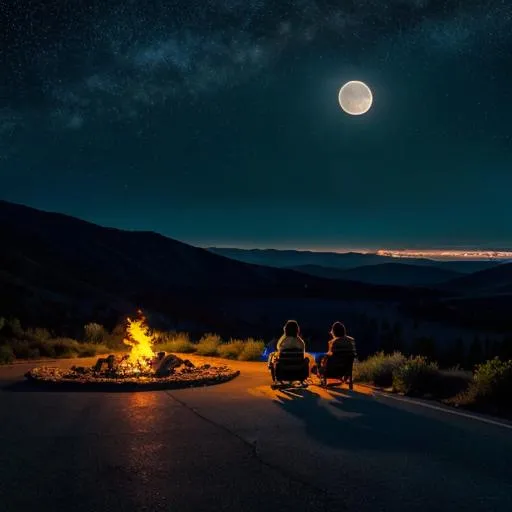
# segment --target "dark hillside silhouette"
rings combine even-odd
[[[395,263],[384,263],[372,265],[366,265],[349,269],[342,269],[312,265],[297,266],[294,269],[301,272],[321,277],[334,279],[351,280],[373,284],[393,285],[404,286],[429,286],[436,285],[461,276],[461,273],[446,269],[434,266],[413,265],[393,262]]]
[[[2,244],[0,255],[0,313],[18,316],[26,322],[37,321],[37,325],[47,325],[49,320],[58,325],[83,318],[90,321],[101,321],[140,306],[180,320],[186,319],[211,328],[219,328],[230,323],[229,312],[216,313],[218,298],[312,297],[375,300],[408,300],[416,295],[433,296],[435,292],[394,287],[376,286],[348,281],[334,281],[303,274],[292,270],[271,268],[235,261],[151,232],[125,231],[103,227],[64,215],[44,212],[0,200],[0,237]]]

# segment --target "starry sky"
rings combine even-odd
[[[87,0],[0,0],[0,198],[73,215],[104,225],[153,231],[198,245],[323,249],[445,247],[512,248],[512,60],[512,1],[503,0]],[[372,88],[375,104],[365,116],[349,116],[338,107],[338,90],[348,80],[362,80]]]

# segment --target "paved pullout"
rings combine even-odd
[[[225,385],[195,389],[133,393],[81,393],[32,391],[24,386],[13,386],[33,364],[0,368],[0,498],[2,512],[74,510],[83,511],[281,510],[436,511],[495,511],[512,510],[512,429],[390,398],[363,391],[325,390],[313,385],[305,391],[271,391],[264,365],[258,363],[236,363],[243,374]],[[71,362],[51,363],[65,366]]]

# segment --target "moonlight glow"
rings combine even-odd
[[[351,81],[347,83],[340,89],[338,97],[339,103],[342,109],[347,113],[353,115],[362,115],[369,111],[373,102],[373,96],[369,87],[364,83],[360,81]]]

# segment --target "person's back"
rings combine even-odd
[[[285,351],[291,350],[305,352],[305,343],[299,335],[291,336],[284,334],[280,339],[277,345],[277,349],[278,353]]]
[[[344,354],[352,354],[355,358],[356,354],[355,345],[355,340],[351,337],[347,335],[343,337],[335,338],[329,341],[329,354],[333,355]]]
[[[346,330],[344,325],[340,322],[335,322],[332,327],[331,331],[332,339],[328,343],[328,355],[347,354],[349,353],[356,357],[356,353],[355,340],[351,337],[346,334]]]
[[[275,383],[275,365],[279,359],[279,358],[282,353],[290,351],[301,353],[304,357],[307,365],[310,366],[315,363],[311,355],[305,353],[305,343],[300,335],[300,329],[298,323],[294,320],[288,320],[283,329],[283,334],[277,343],[276,352],[271,353],[268,359],[268,366],[271,372],[272,378]]]

